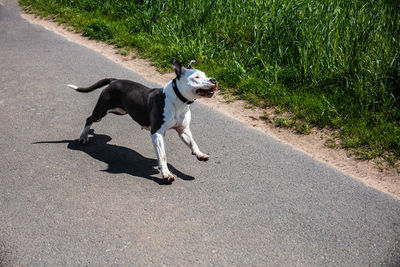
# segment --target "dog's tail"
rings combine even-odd
[[[77,87],[76,85],[68,84],[67,86],[79,92],[86,93],[88,93],[94,90],[102,87],[109,84],[116,79],[112,78],[105,78],[92,85],[88,87]]]

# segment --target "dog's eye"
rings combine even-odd
[[[195,76],[195,79],[199,79],[201,77],[199,76]]]

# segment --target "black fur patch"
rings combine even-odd
[[[128,80],[116,80],[103,90],[94,109],[92,114],[88,119],[86,125],[90,125],[91,123],[100,119],[106,115],[107,111],[117,108],[120,108],[124,110],[137,122],[142,126],[151,128],[151,133],[154,134],[160,128],[164,121],[163,114],[165,103],[165,95],[162,88],[149,88],[139,83]]]

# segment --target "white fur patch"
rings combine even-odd
[[[89,143],[87,142],[89,141],[88,134],[90,129],[90,125],[86,126],[85,126],[82,131],[80,136],[79,141],[83,144]]]
[[[69,84],[67,84],[67,86],[75,90],[79,88],[75,85]]]
[[[127,113],[124,109],[120,108],[115,108],[107,111],[110,113],[116,113],[122,115],[128,114]]]

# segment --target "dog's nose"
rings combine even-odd
[[[214,78],[210,78],[209,82],[213,84],[217,84],[217,80]]]

